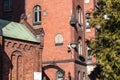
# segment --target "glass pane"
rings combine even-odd
[[[81,48],[80,43],[78,43],[78,54],[82,54],[79,52],[81,51],[80,48],[81,50],[80,46]]]
[[[6,11],[9,7],[9,0],[4,0],[4,8]]]
[[[78,13],[78,22],[81,23],[81,13],[79,8]]]
[[[79,39],[78,42],[78,53],[79,55],[82,54],[82,46],[81,39]]]
[[[34,11],[38,10],[37,9],[37,7],[34,7]]]
[[[37,6],[37,10],[40,10],[40,8],[41,7]]]
[[[39,20],[41,23],[41,11],[39,11]]]
[[[34,19],[36,23],[37,21],[37,12],[34,13]]]
[[[11,10],[12,7],[12,0],[9,0],[9,6]]]
[[[86,23],[86,28],[90,28],[90,24],[87,20]]]
[[[10,0],[4,0],[4,10],[10,10],[12,7],[12,1]]]
[[[57,74],[57,80],[63,80],[63,73],[60,71],[58,71]]]

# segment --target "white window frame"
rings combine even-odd
[[[41,7],[37,5],[37,6],[34,7],[34,11],[33,24],[36,25],[41,25]]]
[[[63,43],[63,35],[59,33],[55,36],[55,45],[62,45]]]
[[[57,79],[55,80],[64,80],[64,73],[61,71],[57,71],[56,73]],[[59,76],[60,73],[61,76]]]
[[[81,55],[82,55],[82,41],[80,37],[78,40],[78,54]]]

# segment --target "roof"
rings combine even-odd
[[[1,34],[4,36],[17,39],[29,41],[36,42],[41,42],[35,37],[37,36],[33,35],[34,34],[30,32],[29,29],[27,29],[25,25],[18,23],[10,21],[8,21],[0,19],[0,31],[1,29],[3,33]]]

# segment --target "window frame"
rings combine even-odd
[[[63,45],[64,39],[62,34],[60,33],[59,33],[55,35],[55,44],[56,46]]]
[[[33,9],[33,25],[41,25],[41,18],[42,20],[41,11],[41,7],[38,5],[36,5]]]
[[[92,52],[91,47],[90,49],[87,45],[87,59],[90,60],[92,59]]]
[[[8,12],[13,10],[12,9],[13,1],[11,0],[4,0],[3,3],[3,8],[4,12]]]
[[[82,8],[78,5],[76,9],[76,18],[78,22],[78,25],[81,26],[82,26],[83,22],[81,21],[83,20],[82,15]]]
[[[86,29],[90,29],[91,28],[90,21],[90,13],[86,13],[85,16],[85,23]],[[88,22],[88,26],[87,24]]]
[[[78,54],[81,55],[82,55],[82,39],[80,38],[78,38]]]
[[[62,71],[58,70],[56,73],[56,80],[60,80],[58,79],[62,80],[60,79],[64,80],[64,73]],[[60,78],[58,75],[59,71],[62,75]]]

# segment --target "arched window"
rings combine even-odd
[[[37,6],[34,7],[34,11],[33,22],[34,25],[41,25],[41,7],[37,5]]]
[[[82,10],[80,6],[77,6],[76,13],[76,18],[78,22],[79,25],[82,26],[82,19],[83,21],[82,16]]]
[[[3,0],[3,5],[4,11],[11,11],[12,9],[12,0]]]
[[[90,29],[90,13],[86,13],[85,17],[86,15],[86,29]]]
[[[62,45],[63,43],[63,35],[59,33],[59,35],[58,33],[55,37],[55,45]]]
[[[87,55],[89,61],[90,60],[92,59],[92,52],[91,48],[87,45],[86,46],[87,49],[86,50],[88,57]]]
[[[78,54],[81,55],[82,55],[82,42],[81,38],[78,38]]]
[[[64,75],[62,71],[57,71],[56,75],[57,73],[57,79],[55,80],[64,80]]]

